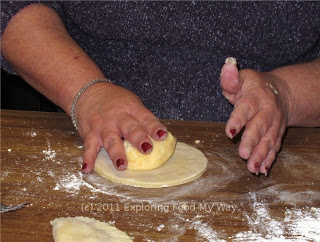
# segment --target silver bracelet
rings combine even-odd
[[[103,78],[101,79],[97,79],[92,81],[87,84],[79,91],[74,99],[74,100],[72,104],[70,112],[71,114],[71,120],[76,130],[78,129],[75,117],[75,108],[78,101],[81,95],[91,86],[97,83],[103,82],[107,82],[112,83],[110,80]]]

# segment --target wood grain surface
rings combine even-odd
[[[67,115],[56,113],[9,111],[1,110],[1,203],[8,205],[13,205],[28,201],[29,205],[20,210],[1,214],[1,241],[53,241],[50,221],[58,217],[86,216],[110,223],[126,233],[135,241],[225,241],[300,240],[313,241],[320,240],[320,128],[289,128],[284,139],[283,145],[269,176],[255,176],[247,170],[245,161],[238,156],[237,151],[239,140],[231,141],[224,133],[224,123],[217,123],[164,120],[162,121],[178,139],[201,150],[209,160],[208,170],[196,181],[170,188],[152,189],[136,188],[110,182],[93,173],[86,175],[81,173],[83,147],[81,139],[75,131]]]

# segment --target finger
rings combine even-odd
[[[262,141],[266,143],[270,146],[270,150],[273,147],[277,139],[279,133],[280,125],[273,117],[270,111],[261,110],[249,121],[243,134],[241,140],[239,147],[239,154],[242,158],[247,159],[253,154],[253,151],[258,144]]]
[[[228,121],[226,125],[225,131],[227,135],[229,138],[233,138],[247,123],[259,110],[259,103],[255,100],[258,100],[253,96],[243,96],[243,97],[239,99],[237,103],[235,104],[233,112],[232,112]]]
[[[276,155],[279,151],[281,147],[282,137],[283,136],[279,136],[277,140],[276,144],[273,149],[270,150],[267,157],[264,159],[260,168],[260,172],[264,174],[266,175],[264,176],[268,176],[269,172],[273,162],[275,161]]]
[[[284,122],[281,125],[277,139],[274,147],[270,151],[271,154],[268,154],[268,156],[265,160],[264,159],[260,168],[260,171],[263,173],[267,176],[269,170],[273,162],[278,151],[280,150],[283,136],[285,132],[286,128],[286,126]],[[273,155],[275,157],[272,159]]]
[[[142,127],[136,120],[132,118],[132,116],[127,113],[122,113],[124,114],[119,115],[118,122],[118,128],[121,132],[124,138],[126,139],[135,147],[142,153],[150,153],[152,150],[152,142],[147,133]]]
[[[137,115],[134,115],[134,117],[141,125],[153,139],[158,140],[164,140],[167,136],[167,132],[168,132],[165,126],[148,110],[144,108],[141,112],[137,113]]]
[[[116,169],[121,170],[125,170],[127,166],[127,162],[126,155],[122,139],[119,133],[109,129],[105,129],[102,134],[103,140],[103,146],[104,146],[106,150]]]
[[[236,61],[233,57],[228,57],[226,60],[224,65],[221,70],[220,79],[220,84],[222,88],[223,93],[227,100],[233,104],[236,102],[236,97],[235,99],[236,94],[240,91],[241,87],[241,82],[240,82],[238,69],[236,65]]]
[[[274,147],[277,141],[279,130],[279,126],[280,125],[276,124],[272,126],[271,126],[267,133],[260,139],[258,144],[255,146],[251,156],[247,163],[248,170],[254,173],[259,174],[261,170],[261,166],[263,162],[269,154],[270,152]]]
[[[89,134],[85,139],[84,146],[85,150],[83,156],[83,161],[82,170],[84,173],[88,173],[92,171],[93,170],[95,161],[97,157],[98,152],[99,152],[102,145],[101,139],[95,135],[91,134],[92,135]]]

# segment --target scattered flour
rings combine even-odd
[[[253,214],[244,213],[250,229],[247,231],[238,233],[234,236],[230,238],[234,241],[320,241],[320,208],[311,207],[286,209],[284,214],[284,218],[272,217],[266,202],[262,201],[257,201],[256,194],[251,193]]]
[[[47,139],[47,143],[48,147],[47,150],[43,150],[43,154],[45,154],[45,160],[49,160],[56,161],[54,160],[56,156],[56,151],[51,149],[51,145],[50,144],[49,139]]]
[[[211,212],[204,215],[188,215],[186,209],[192,201],[188,201],[188,195],[192,192],[196,197],[205,196],[208,200],[215,199],[215,192],[223,186],[235,181],[243,175],[230,172],[238,169],[238,165],[228,153],[222,151],[218,152],[206,152],[206,156],[215,157],[210,164],[214,173],[205,175],[194,182],[180,187],[167,188],[159,197],[159,190],[149,189],[142,191],[138,188],[126,186],[109,182],[94,173],[85,175],[78,171],[71,172],[61,166],[61,172],[54,172],[50,170],[43,170],[43,166],[37,166],[38,171],[26,173],[22,176],[32,176],[37,190],[41,190],[41,184],[44,180],[39,176],[45,172],[54,184],[50,189],[50,193],[56,191],[65,192],[72,197],[77,197],[82,189],[87,189],[92,193],[85,198],[92,200],[102,196],[114,196],[118,198],[119,202],[134,203],[146,202],[148,204],[170,204],[177,201],[182,203],[182,210],[167,213],[168,221],[162,221],[155,218],[151,224],[141,220],[139,216],[132,218],[131,226],[138,226],[148,231],[165,233],[170,232],[174,237],[171,241],[179,241],[179,237],[185,234],[187,230],[194,229],[196,236],[195,241],[316,241],[320,241],[320,209],[311,205],[302,207],[295,206],[300,200],[316,201],[320,194],[312,190],[297,194],[280,185],[271,185],[265,189],[249,194],[248,204],[252,205],[248,209],[238,210],[238,217],[248,224],[248,229],[227,238],[224,232],[215,227],[211,227],[210,217],[216,216]],[[290,204],[291,208],[283,208],[283,212],[280,217],[275,216],[266,201],[260,198],[267,194],[285,203]],[[61,164],[56,158],[56,151],[52,147],[47,137],[47,147],[43,152],[44,156],[43,161],[49,160],[57,164]],[[17,192],[28,195],[28,190],[22,179],[20,183],[16,183],[18,191],[12,191],[12,195]],[[122,213],[117,211],[109,211],[114,224]],[[301,162],[296,156],[290,156],[291,152],[281,154],[293,162]],[[69,160],[76,165],[80,164],[83,159],[79,158]],[[12,174],[2,171],[1,180],[5,179]],[[32,137],[38,136],[36,132],[32,131],[27,134]],[[149,237],[144,240],[152,241]],[[244,196],[248,196],[248,192]]]
[[[299,208],[288,210],[286,211],[285,216],[284,222],[287,226],[290,235],[300,241],[304,240],[309,241],[320,241],[320,208],[311,207],[307,207],[303,209],[297,209]]]
[[[37,135],[37,133],[36,132],[32,132],[31,135],[31,137],[36,137]]]
[[[75,176],[77,175],[71,173],[67,173],[64,177],[59,178],[58,183],[57,181],[55,188],[54,186],[53,190],[59,190],[63,189],[63,190],[68,192],[74,196],[78,195],[78,193],[80,189],[84,182],[82,178],[82,174],[83,173],[79,172],[79,176]]]
[[[36,137],[38,134],[36,131],[32,130],[27,132],[23,135],[26,135],[32,137]]]
[[[155,229],[158,231],[160,231],[164,229],[166,227],[164,226],[166,225],[162,224],[160,225]]]
[[[218,234],[217,231],[213,230],[213,228],[209,225],[201,220],[202,219],[198,219],[199,215],[195,217],[194,218],[190,226],[189,225],[189,229],[193,229],[197,231],[197,236],[201,238],[201,239],[205,239],[208,241],[225,241],[227,240],[220,239]]]
[[[55,177],[55,174],[51,171],[49,169],[48,174],[50,177]]]
[[[160,232],[164,232],[168,231],[172,234],[176,234],[172,241],[178,241],[180,236],[186,233],[187,229],[192,229],[196,231],[197,239],[203,241],[225,241],[229,240],[236,241],[316,241],[320,240],[320,208],[310,206],[301,208],[285,208],[280,217],[274,215],[260,192],[249,192],[249,209],[239,209],[240,216],[248,223],[248,230],[236,234],[231,237],[226,238],[223,231],[217,230],[209,225],[207,216],[199,215],[190,218],[186,216],[186,212],[183,208],[189,204],[185,202],[181,202],[181,210],[173,213],[168,213],[169,217],[165,224],[145,224],[139,220],[139,226],[148,228]],[[158,195],[156,191],[147,189],[143,192],[143,196],[137,195],[138,188],[125,186],[107,181],[103,178],[93,173],[85,175],[80,172],[76,173],[66,173],[57,177],[51,172],[50,176],[55,178],[57,184],[53,189],[67,192],[73,196],[77,196],[82,188],[89,189],[95,195],[88,198],[94,199],[101,194],[109,196],[115,196],[123,203],[135,203],[140,202],[164,204],[183,199],[191,191],[198,191],[201,193],[210,192],[204,184],[214,184],[214,178],[212,181],[210,176],[204,177],[193,183],[185,185],[183,188],[173,188],[167,190],[165,198]],[[278,190],[283,190],[281,186],[271,186],[269,190],[263,190],[269,194],[276,194]],[[221,171],[225,172],[229,169],[223,166]],[[279,200],[283,200],[283,194],[279,194]],[[132,221],[135,226],[137,221]],[[211,186],[211,192],[215,186]],[[210,216],[214,216],[213,212]]]

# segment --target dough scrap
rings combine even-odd
[[[201,151],[191,146],[181,142],[177,142],[174,153],[168,161],[157,169],[146,171],[138,171],[130,170],[118,171],[114,166],[106,151],[102,148],[99,153],[95,162],[94,170],[102,176],[114,182],[115,182],[138,187],[151,188],[155,188],[168,187],[178,185],[192,181],[196,179],[202,175],[206,169],[208,160]]]
[[[79,216],[77,217],[57,218],[50,222],[53,227],[53,237],[55,242],[103,242],[107,241],[114,242],[122,242],[133,241],[126,233],[107,223],[97,220],[93,218]]]
[[[132,170],[152,170],[157,168],[164,164],[172,155],[174,151],[176,143],[176,140],[169,131],[165,140],[159,141],[151,139],[153,144],[153,148],[151,153],[147,154],[143,154],[130,143],[126,140],[124,144],[128,162],[127,169]]]

